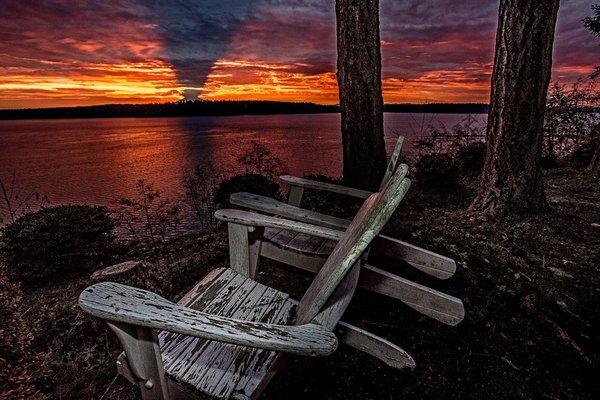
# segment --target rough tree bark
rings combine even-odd
[[[346,182],[353,187],[372,190],[378,189],[386,167],[386,160],[383,127],[383,104],[381,84],[381,65],[379,23],[379,0],[336,0],[337,40],[338,57],[337,62],[337,76],[341,113],[341,127],[343,143],[343,175]]]
[[[486,157],[477,195],[471,209],[490,213],[515,212],[538,212],[546,207],[540,163],[543,135],[543,121],[552,63],[552,50],[559,0],[501,0],[500,4],[491,95],[491,101],[486,134]]]

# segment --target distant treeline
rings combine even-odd
[[[336,105],[322,105],[306,102],[249,101],[208,101],[196,100],[165,103],[139,104],[114,104],[91,106],[67,107],[28,109],[10,109],[0,110],[0,119],[57,119],[80,118],[154,117],[205,116],[250,115],[287,114],[338,113],[340,108]],[[390,104],[384,106],[384,111],[389,112],[422,113],[464,113],[468,114],[487,113],[488,106],[484,104],[469,103],[465,104],[452,104],[439,103],[435,104]]]

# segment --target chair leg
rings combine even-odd
[[[228,227],[230,258],[230,267],[235,271],[245,276],[252,278],[256,276],[261,249],[264,230],[263,228],[256,228],[232,223],[228,223]]]
[[[121,323],[110,322],[108,324],[118,337],[125,351],[127,357],[128,365],[141,390],[141,395],[144,400],[169,400],[170,398],[157,336],[156,331],[143,327],[139,327]]]
[[[264,228],[257,228],[252,232],[248,232],[249,252],[249,265],[248,269],[250,278],[254,279],[258,271],[260,260],[260,255],[263,241],[262,240],[264,233]]]
[[[296,186],[292,186],[289,193],[288,200],[288,204],[289,204],[296,207],[300,207],[300,206],[304,191],[304,188]]]

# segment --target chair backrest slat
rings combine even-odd
[[[396,170],[398,163],[399,157],[402,149],[404,138],[403,136],[398,136],[395,146],[390,156],[385,173],[380,186],[380,190],[382,190],[385,184]]]
[[[376,192],[366,200],[325,263],[315,278],[299,304],[296,323],[300,324],[310,322],[321,310],[331,295],[374,238],[378,234],[395,210],[404,196],[410,184],[410,180],[405,177],[409,168],[405,165],[400,165],[396,171],[386,183],[380,192]]]

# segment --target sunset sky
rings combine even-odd
[[[194,1],[158,0],[65,1],[61,0],[0,0],[0,108],[44,107],[117,103],[139,103],[172,101],[200,96],[205,99],[261,99],[337,103],[334,0],[198,0]],[[443,0],[381,0],[381,32],[384,98],[387,103],[412,102],[488,102],[498,0],[461,1]],[[567,83],[591,72],[600,61],[600,48],[597,40],[582,26],[581,19],[591,14],[591,0],[563,0],[561,4],[555,43],[553,79]]]

